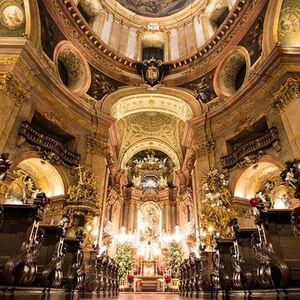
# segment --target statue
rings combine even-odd
[[[205,104],[209,102],[211,100],[210,97],[209,91],[210,87],[208,83],[207,83],[205,78],[204,78],[197,84],[193,84],[193,88],[195,93],[195,98],[199,101],[200,101]]]

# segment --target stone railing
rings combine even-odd
[[[232,153],[226,156],[220,158],[222,164],[222,168],[232,168],[246,156],[264,149],[271,147],[274,143],[279,141],[278,131],[277,128],[273,127],[263,135],[259,137],[245,143],[236,148]]]
[[[31,127],[31,125],[27,122],[23,122],[19,131],[19,135],[25,138],[28,143],[32,144],[41,148],[43,153],[46,152],[51,156],[51,154],[56,155],[64,163],[68,165],[78,165],[80,157],[81,156],[70,151],[60,142],[48,136],[41,133],[37,130]]]

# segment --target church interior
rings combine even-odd
[[[92,299],[148,300],[205,299],[300,299],[300,21],[300,0],[0,0],[0,299],[61,300]]]

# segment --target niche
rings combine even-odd
[[[214,88],[218,97],[224,100],[231,97],[244,86],[248,79],[250,70],[250,57],[248,51],[244,47],[238,46],[229,53],[217,68],[215,73],[214,80]]]

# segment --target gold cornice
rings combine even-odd
[[[12,72],[0,72],[0,89],[10,96],[16,101],[17,105],[19,105],[30,98],[31,97],[31,93],[25,88],[15,76]]]
[[[296,79],[288,78],[285,84],[280,87],[279,91],[275,93],[273,97],[270,100],[271,105],[277,107],[280,111],[284,110],[286,105],[287,105],[296,98],[300,96],[300,78]]]
[[[104,142],[94,138],[88,137],[87,140],[87,152],[90,153],[98,155],[106,158],[108,166],[111,167],[112,167],[113,163],[112,155],[111,154],[109,144],[106,142]]]

